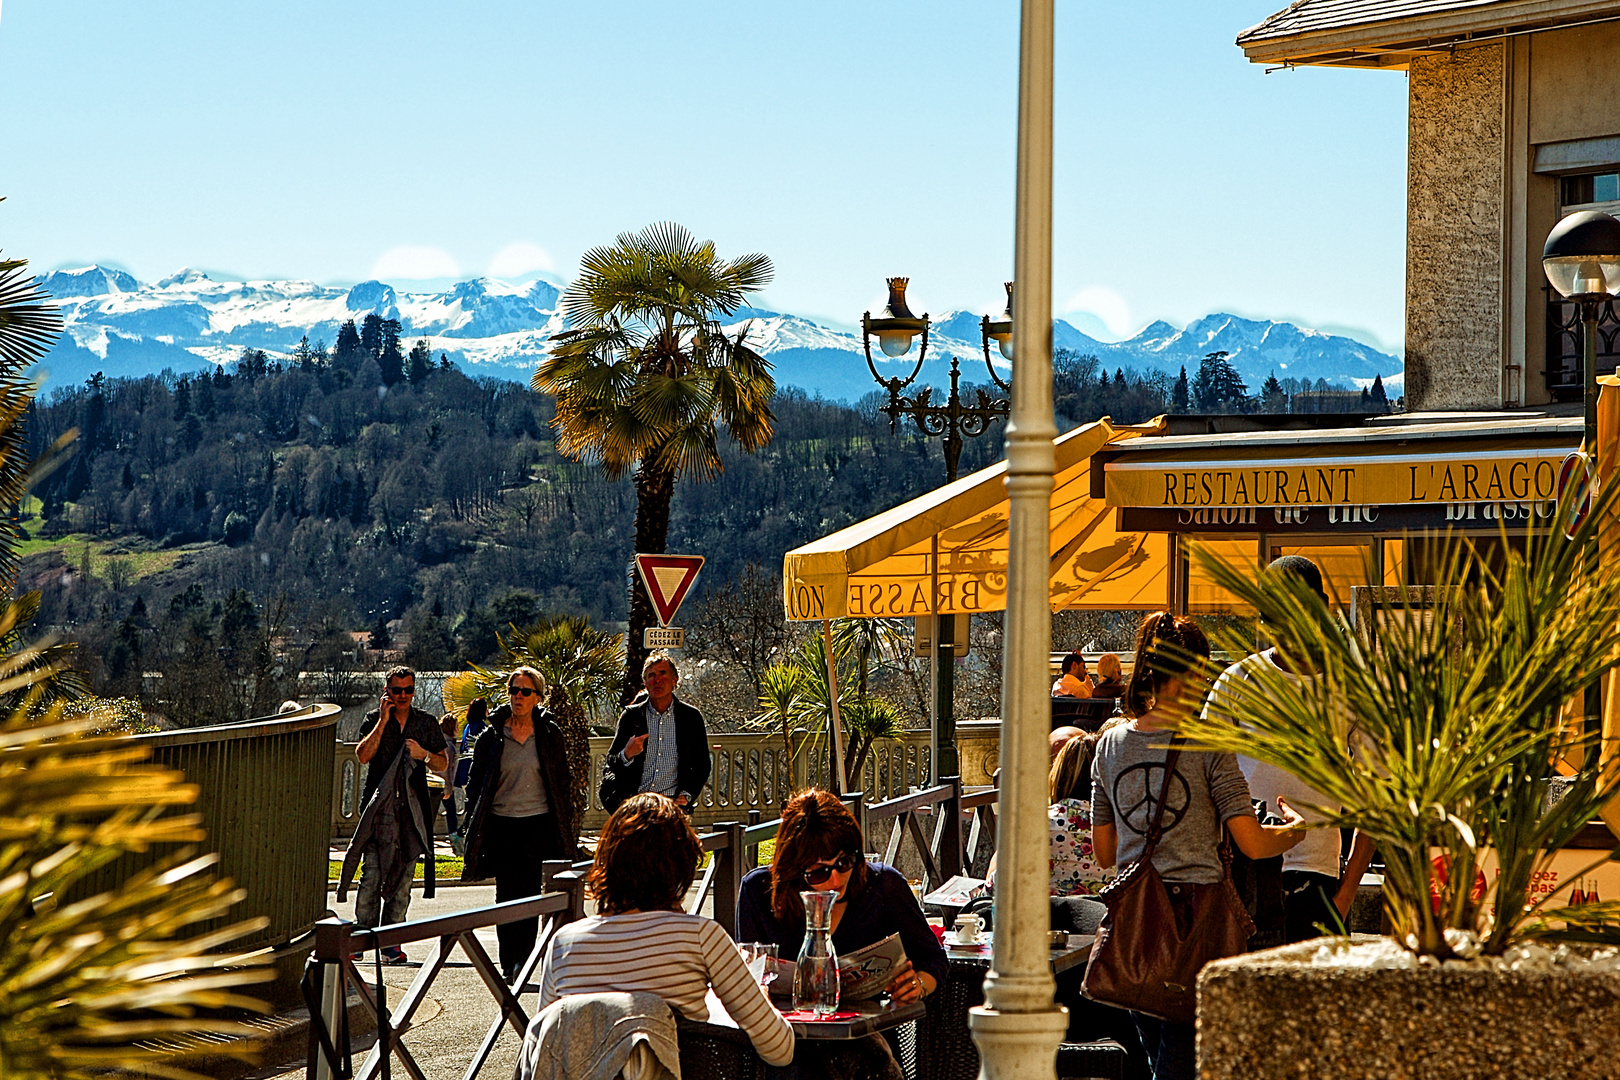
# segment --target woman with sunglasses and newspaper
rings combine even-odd
[[[863,858],[864,838],[852,813],[833,793],[812,788],[791,798],[784,808],[771,867],[754,870],[743,879],[738,912],[738,941],[776,942],[783,958],[797,957],[805,931],[805,915],[800,893],[812,890],[838,892],[831,920],[832,944],[841,957],[898,933],[908,960],[896,968],[887,991],[896,1003],[907,1004],[930,993],[947,974],[947,958],[903,875],[892,867]]]
[[[895,967],[886,990],[894,1004],[908,1004],[930,994],[948,974],[947,958],[903,875],[889,865],[864,860],[864,837],[852,813],[833,793],[812,788],[789,799],[782,812],[772,865],[752,871],[742,881],[738,911],[738,941],[776,943],[784,960],[798,956],[806,930],[805,909],[800,894],[810,890],[837,893],[830,924],[833,948],[841,958],[897,933],[907,959]],[[841,1045],[838,1061],[808,1060],[814,1055],[803,1044],[795,1064],[802,1076],[900,1077],[901,1073],[881,1035]]]
[[[496,903],[541,894],[543,860],[572,858],[575,833],[573,794],[574,788],[560,727],[541,702],[548,684],[538,669],[515,667],[506,680],[509,702],[490,713],[488,726],[477,738],[467,790],[464,881],[496,878]],[[497,928],[501,969],[510,981],[535,947],[538,918],[500,924]]]

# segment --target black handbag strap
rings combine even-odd
[[[1181,736],[1173,735],[1166,755],[1163,780],[1159,796],[1147,834],[1144,850],[1138,862],[1149,863],[1162,834],[1162,819],[1175,766],[1181,752]]]

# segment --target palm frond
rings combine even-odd
[[[50,350],[62,333],[63,325],[59,310],[49,302],[49,297],[38,288],[36,279],[25,272],[25,263],[13,260],[0,264],[0,379],[15,380],[27,366],[38,361]]]

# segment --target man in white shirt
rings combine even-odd
[[[605,775],[599,794],[605,807],[611,812],[628,796],[643,791],[666,795],[690,815],[709,776],[711,764],[705,724],[700,712],[674,694],[679,677],[671,656],[662,650],[651,653],[645,662],[642,675],[646,693],[637,697],[621,715],[607,761],[614,773],[611,785]]]
[[[1372,859],[1373,843],[1358,832],[1354,834],[1349,857],[1341,863],[1341,837],[1338,829],[1324,828],[1309,831],[1304,839],[1283,856],[1282,883],[1286,941],[1295,942],[1320,936],[1319,925],[1333,930],[1349,912],[1363,874]],[[1226,669],[1216,682],[1204,710],[1205,718],[1235,722],[1228,709],[1238,685],[1251,681],[1259,665],[1268,665],[1302,694],[1310,691],[1320,676],[1299,660],[1272,648],[1249,656]],[[1304,804],[1325,804],[1325,797],[1283,769],[1241,755],[1237,757],[1254,799],[1263,800],[1274,813],[1280,796],[1309,817]],[[1272,561],[1264,573],[1292,575],[1326,601],[1320,569],[1308,558],[1291,554]]]

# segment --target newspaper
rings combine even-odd
[[[988,894],[989,890],[985,880],[961,875],[956,875],[947,880],[937,889],[923,897],[923,904],[959,908],[966,906],[971,900]]]
[[[875,997],[886,989],[893,977],[893,972],[906,958],[903,945],[897,933],[838,958],[841,1002],[863,1001]],[[768,987],[772,996],[791,997],[797,964],[790,960],[776,959],[770,968],[776,977]]]

